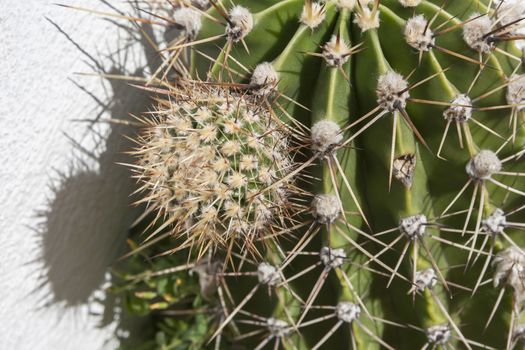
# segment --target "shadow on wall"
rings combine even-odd
[[[94,159],[98,162],[99,171],[92,171],[82,160],[82,156],[74,157],[68,173],[55,172],[56,178],[51,181],[56,184],[52,189],[53,197],[46,211],[41,214],[43,221],[40,234],[42,252],[41,257],[44,267],[43,282],[48,284],[52,292],[50,303],[63,302],[67,307],[86,303],[92,292],[101,285],[108,267],[123,250],[128,227],[133,219],[133,210],[129,195],[133,190],[133,182],[128,169],[116,163],[129,163],[130,159],[123,153],[132,146],[123,136],[132,134],[131,126],[111,125],[107,139],[96,140],[104,143],[105,150]],[[113,118],[122,118],[127,111],[134,112],[143,111],[148,101],[131,88],[122,84],[112,84],[113,99],[110,113]],[[96,157],[80,147],[80,143],[70,138],[71,142],[76,149],[88,156]],[[102,138],[92,130],[89,135],[94,138]]]
[[[70,169],[66,172],[53,171],[57,178],[51,179],[53,195],[47,208],[38,214],[41,224],[36,230],[39,244],[41,249],[38,274],[39,282],[35,292],[46,286],[50,294],[43,297],[43,307],[57,304],[69,308],[103,302],[104,311],[100,318],[100,327],[110,324],[115,318],[113,305],[118,304],[110,297],[105,297],[103,301],[94,300],[94,294],[107,281],[108,269],[126,249],[125,239],[137,211],[131,205],[133,198],[129,197],[135,188],[129,169],[116,163],[130,163],[130,159],[124,152],[130,150],[132,144],[124,135],[133,135],[137,131],[128,124],[109,123],[110,129],[104,136],[97,132],[104,116],[117,120],[130,119],[129,114],[139,115],[148,110],[151,101],[145,93],[122,80],[108,80],[111,87],[104,98],[99,98],[77,83],[72,83],[94,99],[100,108],[88,117],[85,137],[91,137],[104,150],[97,155],[81,147],[82,140],[75,140],[67,135],[74,148]],[[55,23],[49,20],[84,56],[95,72],[115,75],[142,76],[144,69],[154,72],[159,63],[158,55],[148,41],[155,37],[152,28],[147,25],[138,26],[124,22],[113,22],[117,31],[125,30],[128,41],[118,43],[119,50],[105,57],[96,59],[86,51]],[[124,68],[130,66],[129,58],[134,56],[130,51],[139,41],[141,54],[146,56],[146,67],[138,68],[131,72]],[[87,157],[94,159],[98,164],[98,171],[91,170],[83,161]],[[111,7],[107,2],[100,1]]]

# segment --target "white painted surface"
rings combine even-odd
[[[129,72],[141,64],[143,54],[140,45],[117,54],[112,54],[125,45],[126,32],[113,24],[94,15],[58,7],[46,0],[0,0],[0,157],[2,166],[0,170],[0,349],[18,350],[29,349],[88,349],[113,348],[116,343],[112,340],[115,324],[103,325],[105,321],[99,314],[104,305],[94,299],[104,298],[104,293],[95,291],[101,287],[107,267],[123,249],[125,233],[133,215],[130,208],[128,171],[114,163],[122,159],[123,142],[122,129],[99,123],[90,129],[89,124],[75,119],[123,118],[130,109],[137,113],[146,107],[143,95],[123,84],[110,84],[97,77],[77,76],[74,72],[93,72],[94,61],[65,37],[46,17],[56,24],[107,70],[115,66],[111,59],[125,65]],[[99,0],[67,1],[67,3],[105,11],[110,9]],[[125,1],[109,1],[120,8],[125,8]],[[111,104],[108,109],[101,106],[97,99],[103,104]],[[86,92],[74,84],[72,80],[83,87]],[[130,53],[125,60],[124,52]]]

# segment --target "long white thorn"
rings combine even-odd
[[[353,247],[357,249],[364,254],[371,260],[367,262],[366,261],[365,265],[372,261],[376,262],[379,265],[384,268],[388,271],[394,273],[393,269],[391,268],[380,260],[375,258],[371,253],[366,250],[360,245],[356,242],[344,232],[342,230],[338,229],[339,234],[341,234]],[[406,280],[406,278],[400,274],[396,274],[402,279]]]
[[[355,133],[344,142],[341,146],[342,148],[351,142],[358,136],[365,131],[370,127],[388,112],[387,110],[384,110],[375,117],[364,126]]]
[[[381,231],[377,233],[375,233],[372,235],[376,237],[381,236],[385,234],[392,233],[398,231],[398,227],[396,227],[383,231]],[[524,207],[525,209],[525,206]]]
[[[340,163],[335,154],[334,154],[332,158],[333,158],[334,162],[336,165],[347,188],[347,189],[351,196],[353,201],[357,208],[361,216],[370,229],[370,225],[363,211],[359,202],[356,197],[351,185],[350,184]],[[334,184],[335,188],[336,184]]]
[[[484,330],[486,330],[490,324],[500,304],[505,292],[505,288],[503,286],[500,291],[498,297],[496,301],[489,317],[484,327]]]
[[[469,119],[471,120],[476,124],[488,132],[492,134],[501,139],[504,139],[501,135],[496,132],[488,127],[477,120],[473,118]]]
[[[348,287],[352,292],[353,293],[362,309],[364,310],[368,318],[372,319],[373,321],[372,316],[366,307],[366,306],[355,290],[350,280],[350,279],[343,270],[339,268],[340,272],[342,275],[345,282]]]
[[[396,350],[388,344],[386,343],[363,324],[358,320],[356,320],[356,321],[360,328],[377,342],[382,345],[386,348],[390,350]]]
[[[235,341],[246,339],[253,336],[258,335],[266,331],[264,328],[262,329],[255,330],[245,334],[243,334],[239,336],[234,338]],[[258,326],[262,326],[265,325],[261,322],[257,322],[249,323],[245,321],[244,322],[240,321],[239,322],[239,323],[252,324],[254,324]],[[221,337],[220,333],[219,336],[215,339],[219,339]]]
[[[462,231],[461,236],[464,236],[465,233],[470,220],[473,209],[475,202],[479,184],[476,183],[471,198],[468,210],[467,215]]]
[[[355,338],[355,334],[354,330],[351,323],[350,325],[349,323],[350,335],[351,340],[352,348],[351,350],[358,350],[357,344]]]
[[[472,179],[469,179],[460,191],[452,201],[441,214],[441,216],[445,215],[448,211],[455,203],[463,193],[470,184],[472,181]]]
[[[327,163],[329,168],[329,172],[332,183],[333,188],[334,188],[340,209],[341,213],[345,218],[346,221],[345,209],[344,209],[339,189],[337,185],[337,182],[334,170],[331,163],[331,159],[329,157]]]
[[[510,176],[517,176],[521,177],[525,176],[525,173],[523,172],[509,172],[501,171],[497,173],[495,173],[499,175]]]
[[[485,196],[485,189],[484,185],[481,185],[480,198],[480,203],[478,211],[478,216],[477,218],[475,230],[474,237],[471,248],[473,248],[474,250],[477,241],[477,237],[478,237],[483,213]],[[467,260],[467,266],[469,263],[470,259],[472,252],[473,251],[471,251]],[[479,253],[476,258],[476,260],[479,256]]]
[[[504,232],[501,232],[501,235],[513,246],[519,250],[523,253],[525,254],[525,253],[522,248],[515,243],[514,240],[510,239],[512,238]]]
[[[525,149],[522,150],[508,157],[501,160],[501,163],[505,163],[509,161],[520,157],[525,153]],[[504,143],[503,146],[505,145]]]
[[[512,338],[514,330],[515,325],[516,311],[516,305],[513,305],[511,316],[511,321],[509,327],[509,332],[507,338],[506,350],[512,350]]]
[[[484,251],[485,248],[491,236],[490,234],[484,234],[485,238],[484,236],[481,247],[477,250]],[[477,261],[480,256],[480,254],[477,254],[473,261],[472,265],[476,264]]]
[[[339,320],[315,345],[312,349],[312,350],[316,350],[320,348],[334,333],[338,330],[343,323],[343,321],[341,320]]]
[[[430,261],[433,268],[436,272],[438,276],[439,279],[449,294],[450,292],[450,288],[449,290],[448,284],[434,258],[433,257],[431,252],[427,245],[423,239],[420,239],[420,245],[422,246],[426,253]]]
[[[521,196],[525,196],[525,192],[523,192],[512,187],[504,184],[492,178],[489,179],[489,180],[496,185],[507,190],[508,191],[517,194]]]
[[[294,260],[297,255],[296,253],[303,250],[316,235],[319,232],[320,226],[313,222],[305,234],[301,238],[292,250],[288,255],[284,262],[281,266],[281,270],[283,269]]]
[[[383,254],[388,250],[390,249],[402,239],[403,239],[403,236],[401,235],[397,236],[395,239],[379,252],[375,255],[374,256],[369,258],[369,260],[364,263],[365,266],[369,264],[371,262],[375,262],[377,258],[381,256]],[[391,271],[394,273],[396,272]]]
[[[368,118],[380,110],[381,108],[379,105],[372,110],[352,123],[340,131],[343,132],[344,132],[356,125],[360,123]]]
[[[464,148],[463,139],[462,129],[460,123],[454,123],[456,124],[456,128],[458,137],[459,145],[460,143],[460,148],[462,149]]]
[[[323,263],[320,261],[304,269],[292,276],[282,281],[278,286],[284,285],[287,284],[311,271]]]
[[[269,335],[254,348],[254,350],[259,350],[263,349],[266,345],[267,344],[274,338],[272,335]]]
[[[403,260],[409,247],[410,247],[410,241],[407,241],[404,246],[401,254],[398,260],[394,269],[394,272],[390,277],[386,287],[389,288],[389,287]]]
[[[298,328],[301,328],[309,326],[315,324],[317,324],[329,319],[337,317],[335,313],[331,313],[331,314],[313,319],[300,324],[299,326],[298,324]]]
[[[224,328],[233,318],[242,308],[253,296],[259,288],[260,284],[258,282],[246,296],[237,306],[228,316],[222,323],[214,333],[211,337],[209,341],[210,342],[220,333],[221,333]]]
[[[467,349],[472,350],[467,340],[464,336],[461,331],[452,318],[437,295],[431,290],[430,291],[432,295],[432,296],[439,308],[445,316],[450,324],[457,334],[461,341],[465,346]]]
[[[178,50],[186,47],[193,46],[206,43],[217,40],[225,36],[222,34],[203,39],[190,42],[187,42],[183,44],[176,45],[166,48],[166,50]]]
[[[369,239],[382,246],[386,248],[387,244],[378,239],[372,235],[369,234],[363,231],[351,224],[347,221],[345,219],[344,224],[344,225],[349,227],[350,229],[355,231],[362,235],[366,238]]]
[[[222,334],[219,334],[216,339],[215,342],[214,346],[214,350],[218,350],[220,349],[220,345],[222,337]]]
[[[462,249],[467,251],[471,251],[471,250],[482,255],[488,255],[486,252],[475,249],[471,249],[471,248],[449,240],[447,240],[438,236],[435,236],[431,235],[430,238],[435,240],[441,243],[444,243],[454,247]]]
[[[481,75],[481,74],[485,68],[488,61],[490,57],[490,55],[489,55],[482,66],[481,66],[472,82],[471,83],[467,91],[467,95],[471,95],[470,94],[477,81]],[[482,58],[480,56],[480,62]]]
[[[437,153],[437,157],[441,159],[446,160],[445,158],[440,156],[444,143],[446,139],[451,122],[452,121],[448,120],[446,125]]]
[[[278,350],[279,348],[279,346],[281,342],[282,337],[276,337],[274,343],[274,345],[273,350]],[[243,42],[244,44],[244,39]]]
[[[330,269],[329,267],[325,267],[321,273],[312,290],[306,302],[305,308],[296,324],[300,325],[302,321],[306,316],[316,298],[324,284],[325,281],[328,276]]]
[[[291,340],[287,338],[283,337],[281,337],[282,345],[283,345],[283,349],[285,349],[298,350],[298,349],[294,343],[291,343]]]
[[[475,286],[472,291],[472,295],[474,295],[477,290],[478,289],[483,278],[490,263],[493,251],[494,245],[495,244],[491,244],[489,252],[489,254],[486,258],[482,270],[478,279]]]
[[[393,124],[391,140],[391,147],[389,163],[389,173],[388,184],[389,192],[391,189],[393,170],[393,166],[395,155],[396,144],[397,126],[397,113],[399,112],[395,111],[393,115]]]
[[[417,240],[414,240],[413,245],[413,265],[412,282],[414,286],[415,284],[417,270],[418,252],[418,247]],[[413,297],[415,297],[415,288],[414,290]]]

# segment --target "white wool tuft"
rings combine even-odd
[[[348,61],[349,57],[349,46],[340,37],[339,42],[336,35],[332,35],[331,39],[323,45],[322,55],[326,62],[328,66],[333,67],[340,67]]]
[[[446,121],[460,122],[460,123],[468,121],[472,116],[472,107],[465,107],[468,106],[472,106],[472,101],[467,95],[463,94],[459,94],[450,102],[452,105],[442,113]]]
[[[339,320],[344,322],[351,323],[359,317],[361,310],[360,306],[356,304],[349,302],[339,302],[336,307],[335,311],[336,315]]]
[[[513,339],[521,341],[525,340],[525,324],[518,324],[514,330],[513,335]]]
[[[426,332],[428,343],[433,344],[439,344],[443,345],[447,343],[449,340],[451,336],[451,331],[449,326],[447,325],[435,325],[437,326],[433,326],[426,329]]]
[[[486,53],[492,50],[494,45],[488,41],[484,36],[492,31],[492,22],[489,16],[485,15],[478,17],[481,15],[479,13],[475,13],[468,18],[467,23],[464,24],[463,29],[463,38],[467,45],[473,49],[482,53]],[[475,21],[471,19],[476,18]]]
[[[313,30],[319,26],[324,20],[326,15],[326,11],[324,5],[316,2],[309,3],[305,3],[300,18],[300,22],[308,27]]]
[[[482,222],[482,231],[493,235],[497,235],[503,233],[507,225],[506,217],[504,211],[498,208],[485,219]]]
[[[399,0],[402,6],[407,7],[414,7],[418,6],[421,2],[423,0]]]
[[[258,265],[257,274],[259,282],[259,283],[266,284],[270,286],[274,286],[280,282],[281,278],[277,268],[270,264],[263,262]]]
[[[277,338],[285,336],[289,331],[289,325],[285,321],[271,317],[266,320],[266,326],[272,336],[277,337]]]
[[[334,2],[339,9],[345,9],[352,10],[355,6],[357,2],[357,0],[334,0]]]
[[[437,281],[436,274],[434,270],[435,269],[429,268],[428,269],[417,271],[415,275],[415,288],[420,292],[422,292],[426,289],[431,289],[436,285]]]
[[[525,255],[521,249],[511,246],[497,254],[492,263],[496,270],[493,279],[494,287],[498,287],[501,283],[505,283],[513,288],[518,299],[523,300],[525,295],[525,284],[523,283],[525,276]]]
[[[311,204],[311,208],[312,214],[318,223],[323,224],[331,224],[339,217],[340,213],[340,205],[339,200],[336,195],[325,194],[321,194],[315,196]]]
[[[258,64],[254,70],[250,80],[250,85],[255,88],[256,88],[257,94],[263,95],[267,95],[274,91],[277,84],[279,80],[279,75],[270,62],[264,62],[259,64]]]
[[[435,43],[432,30],[428,27],[428,20],[422,15],[418,15],[409,19],[406,24],[404,32],[404,36],[407,43],[412,47],[418,50],[428,51],[432,48]]]
[[[379,28],[380,24],[380,18],[379,20],[380,11],[378,10],[374,13],[371,12],[373,11],[367,6],[362,5],[362,10],[355,13],[354,22],[360,28],[363,33],[371,29]]]
[[[201,29],[201,14],[197,11],[190,8],[178,8],[173,14],[172,19],[177,25],[181,26],[189,38],[192,39],[196,38],[199,33]]]
[[[226,28],[226,34],[228,38],[234,42],[237,42],[241,40],[249,34],[253,28],[254,23],[252,15],[248,9],[242,6],[237,5],[232,8],[229,13],[228,16],[229,21]]]
[[[334,268],[340,267],[344,262],[347,256],[343,248],[335,249],[328,247],[323,247],[320,252],[320,259],[323,264],[327,267]]]
[[[400,219],[399,228],[400,232],[406,235],[409,239],[414,240],[420,238],[424,235],[426,231],[427,217],[422,214],[412,216]]]
[[[507,87],[506,97],[507,103],[514,106],[519,110],[525,110],[525,75],[521,75],[513,74],[509,79],[509,83]],[[522,106],[516,106],[520,104]]]
[[[321,120],[314,124],[311,129],[311,133],[312,147],[313,151],[320,153],[325,153],[331,151],[342,141],[343,137],[341,130],[337,123],[330,120]]]
[[[390,70],[389,72],[380,76],[378,82],[376,89],[377,101],[382,109],[392,112],[398,109],[406,107],[406,101],[410,96],[408,91],[403,91],[408,88],[408,83],[400,74]]]
[[[523,27],[520,21],[525,15],[525,4],[522,0],[512,1],[506,0],[501,3],[497,5],[497,10],[495,14],[498,21],[498,25],[502,27],[514,23],[513,25],[506,27],[511,33],[516,33],[516,31]]]
[[[468,163],[466,167],[466,171],[469,176],[474,179],[479,180],[485,180],[490,178],[494,173],[499,172],[502,168],[502,164],[501,162],[495,153],[489,150],[482,150],[472,158]]]

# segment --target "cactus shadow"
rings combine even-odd
[[[137,131],[131,116],[140,114],[148,110],[151,101],[147,94],[123,80],[104,80],[104,89],[99,89],[94,93],[76,79],[71,81],[73,87],[81,90],[93,99],[97,107],[92,111],[86,111],[85,115],[67,123],[84,123],[86,132],[80,137],[64,133],[73,147],[67,171],[50,169],[49,184],[51,195],[45,208],[35,213],[39,223],[37,227],[32,227],[39,251],[38,258],[30,263],[34,267],[35,289],[31,292],[39,297],[41,310],[58,305],[64,313],[85,307],[95,316],[100,328],[111,326],[118,341],[124,341],[120,334],[133,333],[132,329],[143,327],[143,320],[130,321],[122,314],[117,297],[106,293],[104,289],[111,281],[110,268],[125,251],[128,231],[139,210],[132,206],[133,198],[129,196],[137,188],[128,168],[116,163],[128,163],[132,161],[127,153],[132,147],[132,142],[125,136],[133,136]],[[111,21],[119,32],[118,50],[109,53],[93,55],[88,52],[57,24],[47,19],[82,55],[95,74],[143,76],[145,70],[154,71],[159,65],[158,56],[148,40],[155,38],[152,28],[146,24],[139,26],[132,24]],[[145,63],[130,62],[138,55],[145,57]],[[103,0],[98,0],[114,10],[119,11]],[[96,145],[87,149],[82,146],[87,143]],[[108,120],[119,120],[123,123],[107,123]],[[129,40],[122,40],[125,35]]]

